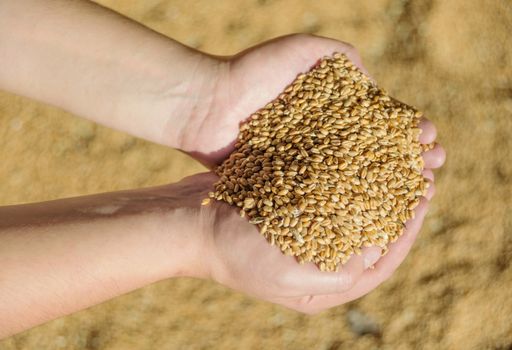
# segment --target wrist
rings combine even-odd
[[[162,214],[160,222],[160,239],[157,240],[155,248],[161,251],[162,260],[160,260],[160,264],[163,268],[163,278],[186,277],[207,278],[208,272],[205,256],[207,255],[205,251],[206,245],[205,243],[206,233],[201,224],[200,219],[200,208],[178,209],[168,212]]]
[[[181,94],[180,100],[169,103],[174,106],[174,110],[170,118],[166,132],[172,136],[167,139],[175,141],[173,146],[187,152],[193,152],[197,151],[197,145],[195,137],[205,127],[204,122],[210,114],[214,113],[216,98],[218,87],[224,75],[226,68],[226,62],[202,53],[196,52],[192,60],[194,67],[190,69],[189,74],[177,94]]]
[[[211,247],[210,243],[215,211],[212,206],[201,206],[202,199],[209,197],[207,193],[213,189],[211,187],[216,178],[212,173],[204,173],[188,177],[175,184],[150,189],[151,201],[155,202],[155,195],[159,196],[164,204],[163,209],[159,211],[158,230],[159,238],[155,240],[155,254],[151,259],[158,254],[163,278],[179,277],[183,276],[201,278],[210,278]]]
[[[226,91],[230,68],[230,61],[201,53],[197,53],[195,59],[195,68],[191,70],[191,74],[183,84],[186,84],[184,95],[179,104],[175,104],[175,110],[170,117],[168,125],[163,136],[172,141],[177,141],[172,146],[188,153],[202,161],[200,154],[206,154],[217,146],[209,143],[200,136],[207,134],[213,130],[217,133],[221,132],[225,127],[229,127],[232,125],[223,125],[224,121],[216,117],[224,113],[221,108],[225,105],[224,100],[230,96]]]

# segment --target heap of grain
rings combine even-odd
[[[427,184],[422,175],[423,163],[421,156],[422,148],[418,139],[421,130],[417,128],[421,114],[413,108],[391,98],[342,54],[325,58],[307,73],[301,75],[276,99],[254,114],[241,128],[235,151],[215,171],[220,177],[210,197],[241,208],[240,214],[259,226],[260,231],[272,245],[276,245],[286,254],[296,256],[299,262],[313,261],[321,270],[334,271],[354,253],[360,253],[362,247],[376,245],[386,249],[388,243],[395,241],[403,232],[405,222],[414,216],[413,210],[426,190]]]

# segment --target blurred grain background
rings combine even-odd
[[[408,1],[404,0],[345,1],[269,0],[180,1],[174,0],[100,0],[98,2],[184,43],[211,53],[228,55],[275,36],[296,32],[314,33],[351,42],[359,49],[366,66],[380,84],[395,96],[424,110],[438,127],[440,140],[448,151],[447,165],[436,176],[438,192],[423,230],[412,252],[393,278],[362,299],[313,317],[305,316],[246,297],[209,282],[185,279],[165,281],[70,316],[59,319],[0,342],[0,349],[322,349],[512,349],[512,115],[512,3],[507,0]],[[85,121],[54,108],[0,91],[0,204],[13,204],[167,183],[202,170],[201,166],[182,154]]]

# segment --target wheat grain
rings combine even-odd
[[[254,114],[241,127],[235,150],[225,162],[215,169],[220,178],[209,197],[240,207],[242,216],[247,216],[250,222],[259,226],[261,232],[271,244],[278,246],[283,253],[296,256],[299,262],[315,262],[321,270],[334,271],[364,247],[375,245],[383,248],[387,253],[387,245],[395,240],[403,233],[405,222],[413,217],[415,208],[428,185],[421,173],[423,169],[422,152],[432,149],[432,145],[420,145],[418,125],[422,114],[413,108],[390,97],[358,69],[342,53],[321,59],[319,64],[306,73],[302,74],[273,101]]]

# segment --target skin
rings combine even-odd
[[[199,205],[217,179],[212,172],[198,174],[167,186],[110,193],[33,204],[0,207],[0,339],[52,319],[74,312],[162,279],[185,276],[209,279],[258,298],[309,314],[351,301],[368,293],[389,277],[406,257],[418,233],[435,190],[433,170],[441,166],[445,159],[444,149],[438,145],[423,155],[425,166],[424,175],[432,184],[416,210],[414,219],[407,223],[405,233],[397,242],[390,245],[388,254],[381,258],[380,248],[366,248],[361,255],[355,256],[338,272],[321,272],[312,264],[301,265],[268,244],[255,227],[239,216],[237,210],[217,201],[206,207]],[[225,159],[232,150],[241,123],[259,108],[276,97],[299,73],[309,70],[323,56],[342,51],[364,71],[361,59],[353,46],[336,40],[306,35],[291,35],[266,42],[231,57],[215,57],[195,51],[100,6],[80,0],[0,0],[0,88],[54,105],[91,120],[185,152],[211,167]],[[436,137],[436,128],[425,118],[421,123],[420,143],[433,143]]]

